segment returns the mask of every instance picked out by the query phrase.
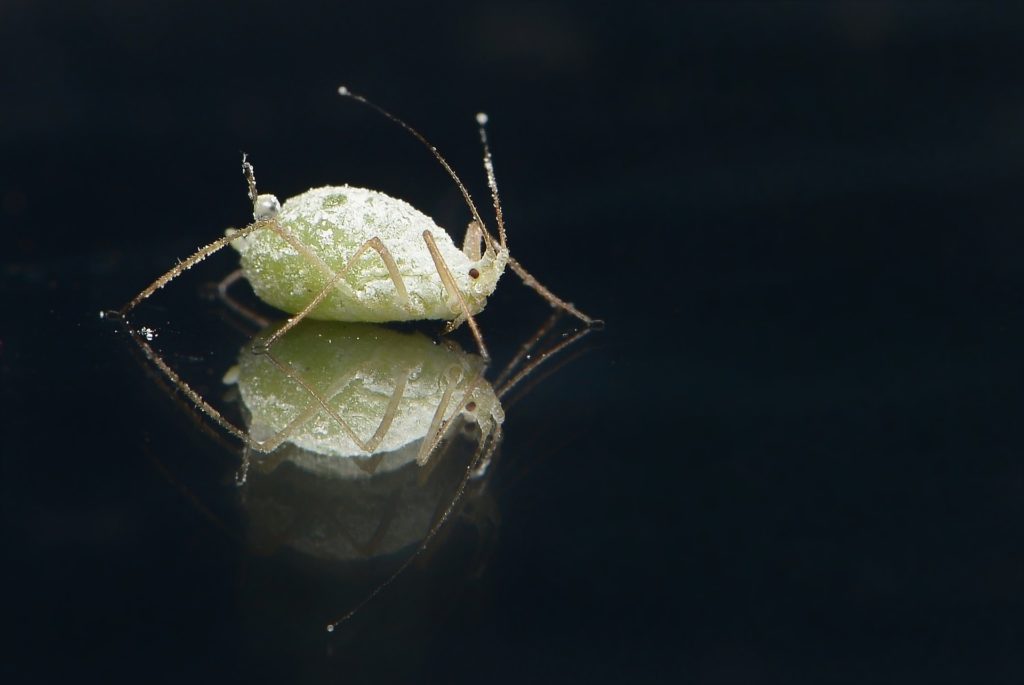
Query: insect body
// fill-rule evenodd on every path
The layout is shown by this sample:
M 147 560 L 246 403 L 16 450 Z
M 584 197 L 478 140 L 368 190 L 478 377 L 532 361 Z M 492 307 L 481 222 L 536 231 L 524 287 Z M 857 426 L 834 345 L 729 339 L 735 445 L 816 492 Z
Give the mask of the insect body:
M 202 248 L 163 275 L 119 311 L 122 318 L 145 299 L 192 266 L 230 243 L 242 254 L 242 271 L 259 297 L 293 316 L 264 343 L 266 350 L 303 318 L 372 322 L 438 319 L 449 321 L 448 331 L 467 322 L 485 359 L 489 356 L 474 315 L 481 311 L 507 265 L 551 305 L 571 313 L 586 324 L 600 324 L 546 289 L 509 254 L 503 215 L 486 134 L 487 115 L 477 114 L 487 179 L 494 206 L 499 237 L 491 235 L 465 187 L 449 164 L 420 133 L 387 111 L 342 87 L 338 92 L 376 110 L 422 142 L 457 185 L 473 216 L 460 251 L 446 232 L 408 204 L 376 191 L 346 186 L 331 186 L 310 190 L 281 204 L 272 194 L 258 195 L 252 166 L 243 156 L 243 165 L 254 210 L 254 223 Z
M 267 303 L 292 314 L 301 313 L 321 291 L 326 294 L 307 314 L 310 318 L 357 322 L 381 322 L 426 319 L 455 320 L 464 315 L 463 304 L 471 315 L 482 311 L 508 261 L 507 249 L 479 251 L 480 232 L 476 232 L 477 243 L 458 250 L 447 233 L 429 218 L 405 202 L 376 191 L 347 186 L 312 189 L 289 200 L 280 209 L 274 196 L 259 196 L 257 204 L 266 208 L 264 221 L 268 228 L 234 240 L 231 245 L 240 252 L 243 272 L 258 296 Z

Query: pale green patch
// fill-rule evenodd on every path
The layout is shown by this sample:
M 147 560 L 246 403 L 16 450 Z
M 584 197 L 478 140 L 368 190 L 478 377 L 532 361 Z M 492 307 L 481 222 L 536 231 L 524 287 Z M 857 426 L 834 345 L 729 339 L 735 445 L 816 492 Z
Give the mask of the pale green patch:
M 327 209 L 340 206 L 347 202 L 347 196 L 342 193 L 337 193 L 326 197 L 323 201 L 322 206 Z
M 426 437 L 435 413 L 443 402 L 446 389 L 452 386 L 445 419 L 451 420 L 469 402 L 475 403 L 468 415 L 483 422 L 487 431 L 503 421 L 504 414 L 492 388 L 482 377 L 483 361 L 478 357 L 435 343 L 420 333 L 403 333 L 369 324 L 304 321 L 280 338 L 269 353 L 309 385 L 364 443 L 372 439 L 397 392 L 401 393 L 391 426 L 373 453 L 389 453 Z M 250 438 L 262 442 L 290 426 L 294 429 L 286 441 L 303 449 L 333 457 L 364 456 L 368 454 L 300 382 L 283 372 L 267 354 L 254 354 L 247 344 L 239 354 L 237 373 L 232 373 L 248 415 Z M 394 468 L 415 458 L 417 450 L 409 450 Z

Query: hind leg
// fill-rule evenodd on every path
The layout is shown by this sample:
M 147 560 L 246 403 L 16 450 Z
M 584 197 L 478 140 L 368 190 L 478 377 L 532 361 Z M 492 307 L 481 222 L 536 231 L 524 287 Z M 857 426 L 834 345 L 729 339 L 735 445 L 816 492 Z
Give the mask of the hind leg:
M 408 292 L 403 279 L 390 252 L 379 238 L 375 237 L 366 241 L 352 256 L 340 271 L 331 274 L 326 284 L 316 296 L 301 310 L 288 319 L 287 322 L 258 347 L 253 348 L 259 352 L 264 352 L 272 346 L 277 340 L 305 318 L 323 302 L 362 255 L 371 249 L 377 252 L 386 266 L 390 277 L 395 286 L 399 300 L 408 308 L 410 302 Z

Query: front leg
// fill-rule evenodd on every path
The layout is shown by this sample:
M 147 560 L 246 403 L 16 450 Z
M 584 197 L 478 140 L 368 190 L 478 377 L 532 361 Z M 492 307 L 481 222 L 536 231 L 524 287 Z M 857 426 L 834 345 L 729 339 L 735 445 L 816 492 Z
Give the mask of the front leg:
M 461 312 L 456 316 L 455 321 L 464 320 L 469 326 L 477 343 L 480 354 L 485 360 L 489 360 L 490 356 L 488 352 L 479 328 L 448 266 L 438 248 L 435 240 L 430 230 L 425 230 L 422 235 L 433 260 L 439 276 L 450 297 L 457 303 Z

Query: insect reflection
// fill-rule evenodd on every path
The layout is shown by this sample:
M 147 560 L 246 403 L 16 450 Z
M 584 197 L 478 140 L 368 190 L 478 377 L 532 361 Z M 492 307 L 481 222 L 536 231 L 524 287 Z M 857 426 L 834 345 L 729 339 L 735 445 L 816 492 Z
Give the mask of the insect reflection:
M 236 362 L 224 375 L 242 422 L 231 422 L 228 407 L 217 408 L 191 387 L 150 345 L 147 337 L 128 327 L 129 333 L 151 363 L 213 421 L 241 442 L 242 460 L 236 478 L 243 491 L 257 547 L 274 548 L 284 545 L 319 558 L 358 559 L 395 553 L 416 545 L 397 568 L 349 611 L 326 626 L 330 632 L 362 608 L 401 575 L 427 547 L 461 505 L 466 490 L 482 490 L 491 461 L 501 440 L 504 417 L 502 399 L 546 361 L 589 333 L 589 327 L 565 336 L 539 353 L 531 354 L 560 319 L 556 313 L 523 347 L 493 384 L 485 380 L 483 359 L 458 348 L 452 341 L 438 344 L 422 334 L 397 331 L 374 324 L 303 321 L 278 340 L 271 350 L 259 345 L 259 336 L 274 335 L 271 325 L 243 345 Z
M 481 444 L 498 441 L 504 414 L 495 392 L 484 378 L 481 358 L 464 353 L 453 345 L 436 345 L 420 333 L 404 333 L 370 324 L 350 324 L 304 321 L 264 354 L 253 354 L 245 349 L 225 379 L 236 384 L 248 416 L 248 446 L 260 452 L 270 452 L 287 442 L 316 454 L 339 458 L 352 457 L 359 463 L 375 456 L 373 471 L 383 456 L 416 442 L 419 446 L 409 457 L 423 467 L 451 428 L 463 422 L 477 425 Z M 353 460 L 335 459 L 340 465 Z

